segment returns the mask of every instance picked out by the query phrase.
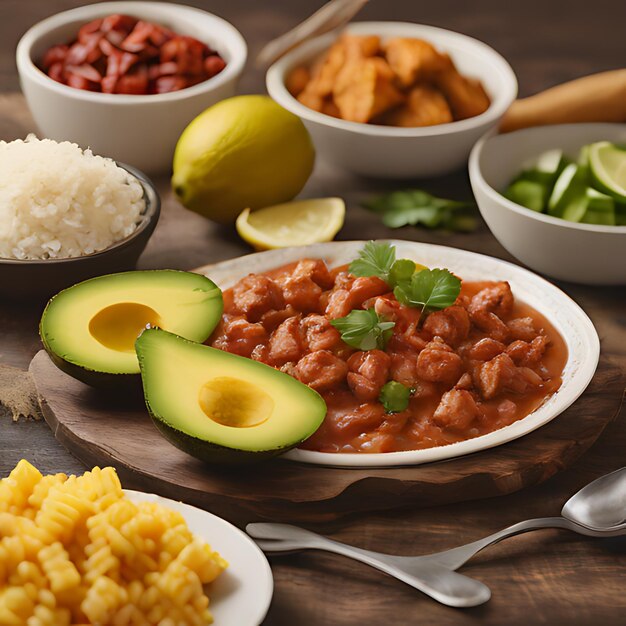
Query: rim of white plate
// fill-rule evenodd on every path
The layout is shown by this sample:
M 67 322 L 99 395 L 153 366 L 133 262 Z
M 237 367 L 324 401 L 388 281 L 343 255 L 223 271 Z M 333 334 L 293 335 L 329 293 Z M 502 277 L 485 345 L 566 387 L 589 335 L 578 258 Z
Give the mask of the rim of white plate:
M 431 267 L 446 267 L 468 280 L 509 280 L 515 296 L 541 313 L 553 324 L 567 344 L 568 356 L 559 390 L 532 413 L 508 426 L 487 434 L 460 442 L 420 450 L 382 453 L 328 453 L 298 449 L 290 450 L 283 458 L 303 463 L 334 467 L 355 468 L 407 466 L 445 460 L 481 451 L 506 443 L 523 436 L 550 422 L 572 405 L 591 382 L 599 361 L 600 343 L 597 332 L 591 320 L 579 305 L 563 291 L 542 277 L 518 265 L 482 254 L 444 246 L 399 240 L 384 240 L 396 246 L 398 258 L 410 258 Z M 222 288 L 226 289 L 251 271 L 262 272 L 304 257 L 324 258 L 331 266 L 349 262 L 366 241 L 338 241 L 312 245 L 261 252 L 202 267 L 195 270 L 208 276 Z

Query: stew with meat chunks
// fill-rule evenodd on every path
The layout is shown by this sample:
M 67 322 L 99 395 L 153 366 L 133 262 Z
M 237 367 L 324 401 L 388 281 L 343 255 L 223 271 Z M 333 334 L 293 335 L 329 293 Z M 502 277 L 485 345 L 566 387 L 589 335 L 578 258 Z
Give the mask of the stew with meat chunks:
M 263 274 L 250 274 L 224 293 L 224 315 L 210 342 L 211 346 L 260 361 L 291 375 L 321 393 L 329 411 L 320 429 L 301 446 L 306 449 L 340 453 L 379 453 L 427 448 L 461 441 L 494 431 L 529 415 L 559 388 L 567 354 L 566 344 L 550 322 L 531 307 L 516 300 L 507 281 L 463 282 L 449 307 L 436 310 L 402 304 L 384 279 L 378 276 L 354 276 L 346 266 L 329 269 L 322 259 L 304 259 Z M 376 335 L 378 344 L 365 349 L 353 348 L 353 336 L 340 330 L 339 318 L 344 319 L 355 311 L 370 311 L 374 319 L 383 320 Z M 392 380 L 394 389 L 407 390 L 403 409 L 392 412 L 385 403 L 383 390 Z

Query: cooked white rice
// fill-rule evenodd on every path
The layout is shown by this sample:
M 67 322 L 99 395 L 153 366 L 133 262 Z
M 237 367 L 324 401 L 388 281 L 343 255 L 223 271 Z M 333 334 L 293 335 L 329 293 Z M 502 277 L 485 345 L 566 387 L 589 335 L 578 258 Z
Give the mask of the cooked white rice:
M 0 141 L 0 258 L 31 259 L 64 258 L 81 256 L 102 250 L 132 233 L 136 228 L 141 213 L 145 207 L 142 187 L 136 179 L 110 159 L 101 157 L 70 142 L 58 142 L 29 135 L 26 139 L 9 142 Z

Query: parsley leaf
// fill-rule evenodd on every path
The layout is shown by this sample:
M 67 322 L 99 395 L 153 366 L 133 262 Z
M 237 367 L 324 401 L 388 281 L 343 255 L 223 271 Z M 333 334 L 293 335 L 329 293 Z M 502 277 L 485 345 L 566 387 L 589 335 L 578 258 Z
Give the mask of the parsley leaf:
M 395 413 L 405 411 L 408 407 L 409 399 L 413 390 L 398 382 L 394 381 L 388 381 L 382 388 L 378 399 L 383 405 L 387 413 Z
M 390 271 L 396 259 L 395 247 L 389 243 L 368 241 L 359 253 L 359 257 L 352 262 L 349 267 L 349 272 L 353 275 L 359 277 L 372 276 L 376 276 L 387 282 Z
M 475 205 L 470 202 L 461 202 L 438 197 L 421 190 L 413 190 L 397 191 L 376 197 L 363 203 L 364 207 L 381 215 L 383 223 L 390 228 L 398 228 L 409 225 L 419 225 L 433 229 L 437 228 L 459 232 L 470 232 L 476 229 L 477 223 L 475 216 Z
M 392 289 L 400 283 L 409 279 L 418 270 L 425 269 L 425 266 L 417 264 L 407 259 L 396 259 L 396 253 L 395 246 L 385 242 L 369 241 L 359 253 L 359 257 L 352 262 L 349 267 L 349 272 L 356 277 L 375 276 L 385 281 Z
M 379 317 L 373 308 L 366 310 L 353 310 L 347 316 L 329 321 L 340 332 L 342 340 L 349 346 L 365 351 L 375 349 L 379 349 L 383 350 L 392 333 L 392 329 L 396 323 L 385 321 Z
M 412 275 L 411 279 L 398 284 L 394 290 L 394 295 L 401 304 L 413 307 L 422 307 L 423 311 L 442 309 L 452 305 L 460 293 L 461 285 L 461 280 L 455 276 L 447 269 L 424 269 Z

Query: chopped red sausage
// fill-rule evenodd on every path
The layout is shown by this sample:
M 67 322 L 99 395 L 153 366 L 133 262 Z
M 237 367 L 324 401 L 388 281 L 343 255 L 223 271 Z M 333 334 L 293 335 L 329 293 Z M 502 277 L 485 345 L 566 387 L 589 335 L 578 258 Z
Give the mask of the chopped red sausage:
M 41 67 L 53 79 L 79 89 L 109 93 L 141 95 L 163 93 L 180 90 L 207 80 L 224 70 L 226 63 L 219 54 L 204 43 L 192 37 L 175 33 L 165 27 L 127 15 L 115 14 L 89 22 L 79 28 L 76 40 L 69 43 L 52 46 L 43 55 Z M 94 72 L 104 79 L 95 78 Z

